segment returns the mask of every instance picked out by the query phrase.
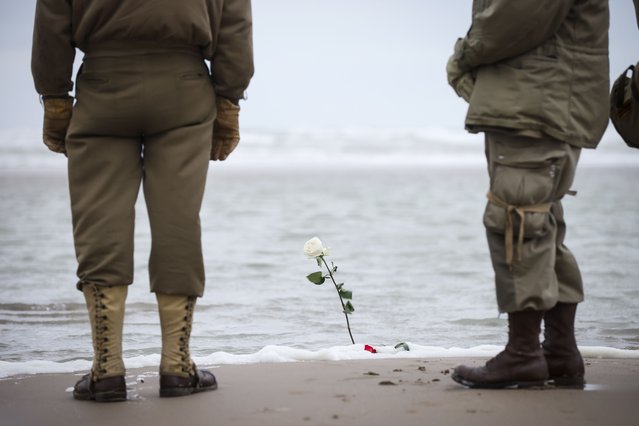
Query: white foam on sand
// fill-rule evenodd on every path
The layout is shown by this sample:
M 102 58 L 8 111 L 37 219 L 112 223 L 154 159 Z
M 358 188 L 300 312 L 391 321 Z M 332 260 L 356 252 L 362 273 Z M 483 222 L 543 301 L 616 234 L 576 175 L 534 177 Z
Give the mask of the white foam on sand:
M 406 347 L 410 350 L 388 346 L 375 347 L 376 353 L 365 350 L 364 345 L 360 344 L 346 346 L 338 346 L 316 350 L 294 348 L 285 346 L 269 345 L 254 353 L 248 354 L 233 354 L 225 352 L 215 352 L 207 356 L 193 358 L 196 363 L 202 366 L 282 362 L 325 361 L 361 360 L 399 358 L 419 358 L 492 357 L 502 350 L 502 346 L 490 345 L 483 345 L 467 348 L 426 346 L 405 342 Z M 60 362 L 41 360 L 32 360 L 23 362 L 12 362 L 0 361 L 0 378 L 22 375 L 49 373 L 70 373 L 90 370 L 91 362 L 87 360 L 75 360 Z M 597 358 L 639 359 L 639 351 L 595 346 L 583 346 L 579 348 L 584 357 Z M 150 355 L 133 357 L 125 359 L 126 368 L 133 368 L 158 367 L 160 359 L 159 353 Z

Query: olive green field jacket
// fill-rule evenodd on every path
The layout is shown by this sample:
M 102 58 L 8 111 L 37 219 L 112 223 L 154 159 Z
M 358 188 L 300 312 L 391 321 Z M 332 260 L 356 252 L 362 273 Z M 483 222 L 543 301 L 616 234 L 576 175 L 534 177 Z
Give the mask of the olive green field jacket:
M 459 40 L 454 53 L 461 69 L 472 74 L 475 81 L 465 122 L 467 130 L 474 132 L 500 130 L 533 133 L 563 141 L 578 147 L 593 148 L 597 146 L 608 124 L 609 102 L 609 76 L 608 43 L 609 13 L 608 0 L 473 0 L 472 25 L 466 36 Z
M 95 47 L 108 45 L 161 47 L 166 46 L 187 46 L 199 48 L 204 59 L 210 60 L 212 79 L 216 94 L 235 101 L 242 98 L 254 71 L 253 57 L 251 0 L 37 0 L 35 18 L 32 52 L 32 72 L 36 89 L 41 95 L 65 95 L 73 89 L 72 74 L 74 60 L 77 48 L 84 52 Z

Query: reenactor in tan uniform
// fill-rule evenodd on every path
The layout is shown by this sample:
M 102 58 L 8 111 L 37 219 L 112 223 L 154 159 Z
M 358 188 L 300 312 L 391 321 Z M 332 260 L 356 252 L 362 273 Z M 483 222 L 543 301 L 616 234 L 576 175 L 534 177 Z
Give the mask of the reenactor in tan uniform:
M 149 263 L 150 287 L 157 297 L 162 333 L 162 351 L 160 367 L 160 396 L 179 396 L 217 388 L 214 375 L 197 368 L 188 355 L 194 303 L 204 292 L 204 271 L 199 217 L 209 160 L 224 160 L 239 142 L 238 104 L 253 75 L 251 0 L 187 0 L 175 1 L 113 0 L 37 0 L 32 56 L 32 70 L 36 88 L 44 104 L 44 142 L 51 150 L 67 155 L 74 241 L 78 263 L 78 289 L 84 293 L 92 329 L 94 354 L 92 371 L 77 383 L 72 394 L 78 400 L 117 401 L 126 399 L 125 370 L 122 358 L 122 328 L 128 284 L 133 282 L 134 207 L 141 183 L 151 224 L 152 245 Z M 73 63 L 77 48 L 85 54 L 77 76 L 75 99 L 71 98 Z M 210 73 L 205 61 L 210 61 Z
M 484 132 L 490 182 L 488 201 L 483 219 L 495 275 L 498 311 L 508 313 L 509 337 L 505 350 L 481 367 L 458 366 L 452 378 L 465 386 L 494 388 L 543 384 L 548 378 L 558 386 L 584 386 L 584 364 L 575 342 L 574 323 L 577 304 L 583 300 L 582 280 L 576 260 L 564 243 L 566 228 L 561 200 L 570 191 L 581 148 L 596 148 L 607 125 L 609 76 L 608 53 L 608 2 L 604 0 L 474 0 L 472 14 L 472 25 L 465 37 L 458 40 L 447 67 L 449 81 L 457 93 L 469 103 L 465 124 L 470 133 Z M 542 319 L 545 325 L 543 345 L 539 341 Z

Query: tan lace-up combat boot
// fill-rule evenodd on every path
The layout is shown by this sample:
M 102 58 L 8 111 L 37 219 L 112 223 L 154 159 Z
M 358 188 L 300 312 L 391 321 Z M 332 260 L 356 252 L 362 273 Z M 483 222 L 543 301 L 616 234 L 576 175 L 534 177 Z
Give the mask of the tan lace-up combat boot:
M 84 284 L 83 291 L 88 309 L 91 326 L 94 354 L 91 372 L 83 377 L 76 383 L 73 393 L 74 398 L 81 400 L 94 400 L 99 402 L 126 401 L 125 367 L 122 358 L 122 333 L 126 298 L 128 286 L 97 286 L 93 284 Z
M 184 396 L 194 393 L 217 389 L 217 383 L 213 374 L 207 371 L 198 369 L 191 359 L 189 346 L 196 296 L 171 295 L 156 293 L 158 304 L 162 334 L 162 351 L 160 367 L 160 397 Z

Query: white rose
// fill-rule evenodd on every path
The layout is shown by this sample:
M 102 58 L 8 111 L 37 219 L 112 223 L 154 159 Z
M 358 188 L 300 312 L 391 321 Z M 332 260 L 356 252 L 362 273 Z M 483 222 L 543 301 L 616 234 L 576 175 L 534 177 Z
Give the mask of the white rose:
M 318 237 L 313 237 L 304 244 L 304 254 L 309 257 L 316 258 L 322 256 L 328 255 L 329 252 L 327 248 L 324 247 L 321 241 Z

